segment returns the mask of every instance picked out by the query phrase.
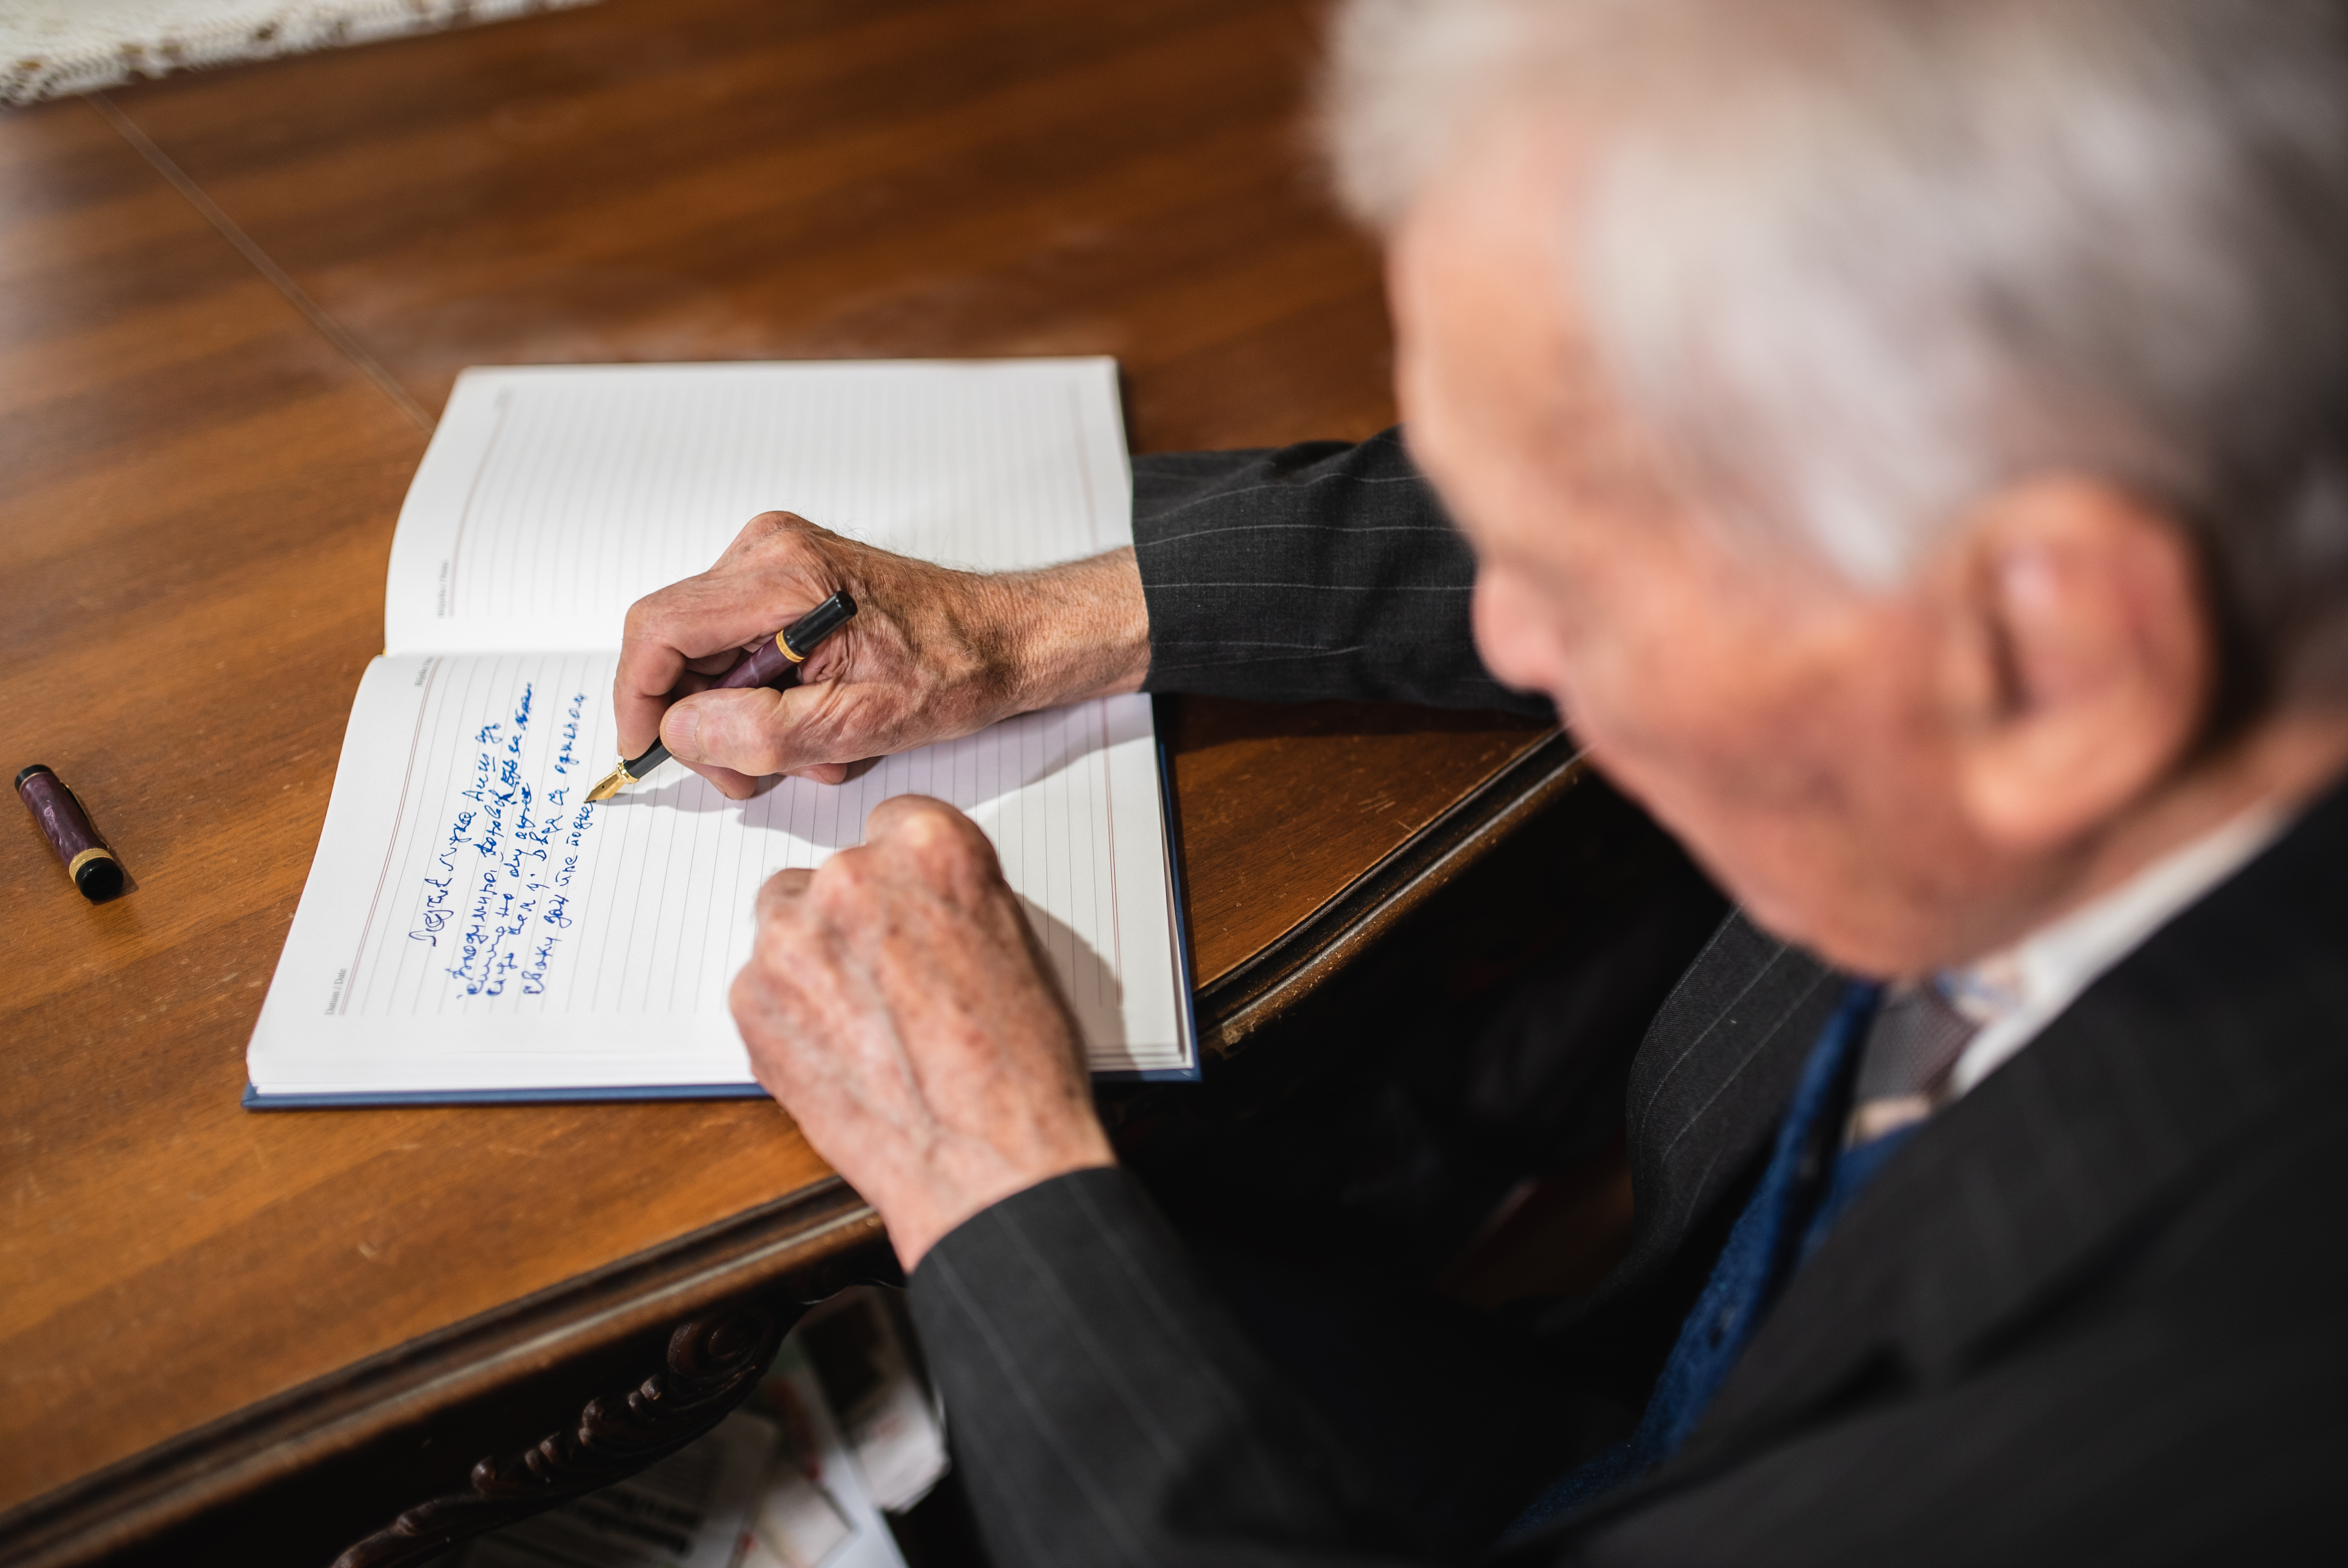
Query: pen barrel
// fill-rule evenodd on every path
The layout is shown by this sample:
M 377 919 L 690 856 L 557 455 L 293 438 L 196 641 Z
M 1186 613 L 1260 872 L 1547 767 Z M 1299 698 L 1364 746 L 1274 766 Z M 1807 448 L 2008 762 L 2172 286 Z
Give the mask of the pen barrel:
M 765 643 L 714 683 L 718 690 L 788 685 L 796 682 L 798 664 L 825 639 L 856 615 L 858 607 L 853 598 L 845 590 L 833 594 Z
M 15 779 L 18 795 L 77 888 L 87 897 L 96 903 L 118 895 L 125 886 L 122 871 L 111 851 L 99 837 L 77 797 L 46 765 L 36 764 L 22 771 Z
M 715 687 L 721 690 L 742 689 L 795 682 L 798 663 L 784 651 L 778 638 L 769 639 L 716 682 Z

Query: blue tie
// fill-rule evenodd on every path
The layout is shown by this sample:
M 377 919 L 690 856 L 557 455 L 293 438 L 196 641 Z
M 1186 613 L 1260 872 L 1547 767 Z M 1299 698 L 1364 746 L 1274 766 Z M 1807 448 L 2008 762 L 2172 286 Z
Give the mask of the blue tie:
M 1831 1148 L 1829 1122 L 1843 1103 L 1854 1061 L 1881 997 L 1879 986 L 1854 981 L 1808 1057 L 1777 1132 L 1773 1155 L 1750 1201 L 1735 1223 L 1705 1286 L 1678 1334 L 1636 1432 L 1562 1478 L 1531 1505 L 1508 1532 L 1511 1540 L 1637 1477 L 1675 1453 L 1714 1398 L 1783 1286 L 1862 1185 L 1912 1128 L 1845 1152 L 1824 1167 L 1821 1149 Z

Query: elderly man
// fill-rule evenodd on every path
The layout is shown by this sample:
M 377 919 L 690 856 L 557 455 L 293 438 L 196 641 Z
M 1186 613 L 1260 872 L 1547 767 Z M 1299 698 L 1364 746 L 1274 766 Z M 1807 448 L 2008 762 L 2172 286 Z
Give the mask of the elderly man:
M 1494 682 L 1549 697 L 1610 776 L 1673 831 L 1739 905 L 1663 1003 L 1627 1070 L 1637 1233 L 1599 1290 L 1534 1324 L 1565 1367 L 1595 1321 L 1649 1325 L 1639 1399 L 1612 1429 L 1588 1426 L 1568 1375 L 1525 1376 L 1567 1440 L 1488 1530 L 1509 1560 L 1610 1563 L 2194 1562 L 2311 1552 L 2343 1470 L 2343 1144 L 2348 1138 L 2348 10 L 2315 0 L 1365 0 L 1340 18 L 1328 116 L 1342 189 L 1386 238 L 1407 444 L 1473 551 L 1472 652 L 1463 559 L 1396 445 L 1142 463 L 1135 551 L 1029 577 L 975 579 L 864 551 L 788 518 L 762 518 L 713 571 L 637 607 L 618 694 L 631 747 L 653 733 L 729 789 L 964 731 L 1020 708 L 1133 688 L 1488 700 Z M 865 846 L 770 883 L 734 1005 L 763 1081 L 889 1222 L 985 1536 L 1003 1563 L 1425 1562 L 1437 1551 L 1382 1453 L 1293 1385 L 1113 1161 L 1060 1004 L 983 838 L 946 807 L 909 798 L 875 812 Z M 797 692 L 692 695 L 694 670 L 841 585 L 872 608 Z M 1422 1353 L 1399 1340 L 1365 1348 L 1365 1380 Z

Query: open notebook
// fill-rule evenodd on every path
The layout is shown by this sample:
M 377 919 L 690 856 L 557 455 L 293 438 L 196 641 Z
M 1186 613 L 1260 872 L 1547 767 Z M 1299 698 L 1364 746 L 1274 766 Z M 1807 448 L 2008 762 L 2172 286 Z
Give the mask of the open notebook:
M 1106 360 L 475 369 L 461 376 L 407 498 L 391 551 L 384 654 L 366 669 L 348 724 L 321 844 L 249 1049 L 247 1104 L 264 1107 L 414 1101 L 635 1098 L 757 1092 L 726 994 L 749 951 L 755 891 L 774 869 L 813 866 L 860 838 L 866 815 L 890 794 L 926 792 L 961 806 L 988 832 L 1074 1006 L 1097 1073 L 1191 1077 L 1196 1060 L 1159 755 L 1147 697 L 1113 698 L 1017 718 L 961 741 L 886 759 L 838 787 L 791 779 L 736 804 L 675 764 L 600 806 L 583 798 L 617 754 L 610 691 L 623 612 L 636 597 L 707 567 L 750 516 L 780 507 L 897 551 L 989 569 L 1044 565 L 1128 543 L 1130 494 L 1113 363 Z

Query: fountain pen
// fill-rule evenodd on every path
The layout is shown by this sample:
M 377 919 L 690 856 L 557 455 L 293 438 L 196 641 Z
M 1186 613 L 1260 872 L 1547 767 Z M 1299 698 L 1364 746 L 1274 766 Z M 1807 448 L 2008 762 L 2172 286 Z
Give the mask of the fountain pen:
M 829 597 L 735 665 L 713 684 L 713 691 L 784 685 L 796 682 L 799 666 L 823 640 L 856 615 L 858 608 L 850 594 L 843 590 Z M 624 759 L 586 794 L 588 803 L 601 803 L 643 777 L 671 755 L 657 737 L 648 750 L 634 759 Z

